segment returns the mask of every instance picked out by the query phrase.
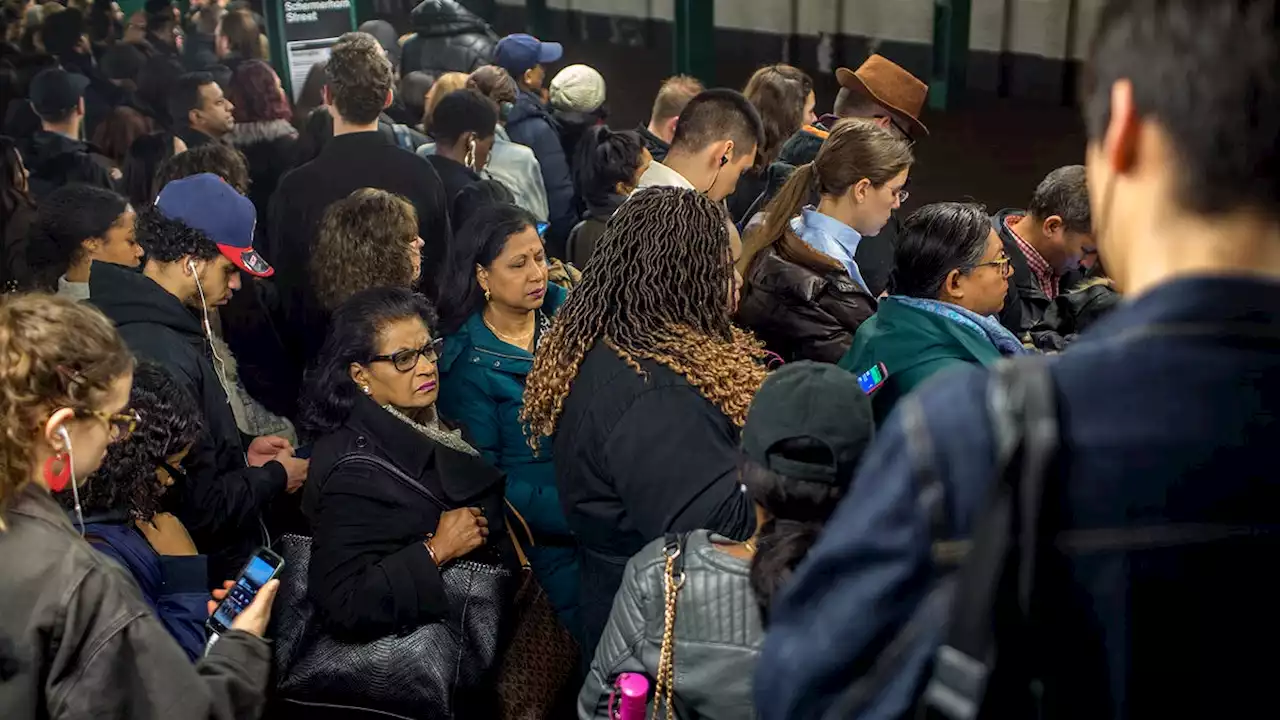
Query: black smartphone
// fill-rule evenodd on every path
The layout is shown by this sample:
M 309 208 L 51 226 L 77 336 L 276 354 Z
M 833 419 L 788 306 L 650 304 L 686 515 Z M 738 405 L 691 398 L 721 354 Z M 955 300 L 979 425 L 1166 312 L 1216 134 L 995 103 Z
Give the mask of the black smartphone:
M 294 450 L 293 457 L 300 459 L 310 459 L 312 454 L 313 446 L 311 445 L 306 445 L 295 448 Z
M 233 586 L 229 589 L 225 598 L 217 607 L 207 622 L 207 628 L 213 635 L 221 635 L 230 628 L 234 619 L 251 604 L 258 591 L 270 580 L 276 576 L 284 566 L 284 558 L 264 547 L 256 551 L 246 564 Z
M 870 395 L 880 388 L 886 381 L 889 375 L 884 363 L 878 363 L 874 367 L 858 376 L 857 380 L 861 388 L 865 394 Z

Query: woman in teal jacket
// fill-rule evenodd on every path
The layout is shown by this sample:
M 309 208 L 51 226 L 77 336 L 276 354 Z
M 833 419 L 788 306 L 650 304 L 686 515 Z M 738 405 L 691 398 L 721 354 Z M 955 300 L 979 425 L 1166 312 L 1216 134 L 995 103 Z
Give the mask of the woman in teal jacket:
M 531 527 L 536 544 L 527 550 L 533 570 L 566 627 L 577 633 L 578 569 L 575 544 L 558 498 L 551 442 L 542 441 L 535 455 L 519 421 L 526 375 L 533 365 L 533 352 L 567 292 L 549 281 L 545 251 L 532 214 L 513 205 L 498 204 L 473 215 L 455 237 L 442 277 L 439 307 L 445 348 L 439 364 L 441 380 L 438 404 L 443 416 L 465 427 L 471 443 L 493 464 L 506 473 L 506 497 Z
M 923 207 L 906 220 L 896 245 L 890 296 L 880 302 L 877 313 L 858 329 L 851 347 L 839 364 L 843 368 L 860 376 L 883 363 L 887 378 L 871 399 L 877 421 L 881 423 L 898 400 L 930 377 L 950 367 L 968 364 L 990 365 L 1005 356 L 1029 352 L 995 318 L 1002 308 L 1012 269 L 1001 242 L 982 207 L 970 204 L 941 203 Z

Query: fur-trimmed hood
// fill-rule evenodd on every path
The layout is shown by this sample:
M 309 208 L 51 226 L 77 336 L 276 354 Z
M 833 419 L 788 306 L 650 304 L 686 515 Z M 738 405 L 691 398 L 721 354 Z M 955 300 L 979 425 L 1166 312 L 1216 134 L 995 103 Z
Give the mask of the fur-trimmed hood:
M 231 133 L 227 136 L 230 143 L 236 146 L 243 146 L 266 142 L 272 142 L 284 138 L 295 138 L 299 135 L 297 129 L 287 120 L 280 119 L 268 121 L 241 123 L 236 124 Z

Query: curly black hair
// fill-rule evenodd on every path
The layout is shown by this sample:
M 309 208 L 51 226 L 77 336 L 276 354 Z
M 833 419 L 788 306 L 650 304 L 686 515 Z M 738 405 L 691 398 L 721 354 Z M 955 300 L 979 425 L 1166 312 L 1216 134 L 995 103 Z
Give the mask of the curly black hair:
M 195 440 L 201 429 L 201 416 L 193 398 L 175 382 L 161 366 L 151 363 L 139 363 L 134 371 L 130 405 L 140 416 L 140 423 L 130 436 L 110 445 L 101 466 L 79 490 L 83 514 L 88 515 L 125 511 L 138 520 L 148 521 L 161 509 L 161 498 L 165 490 L 157 477 L 156 470 L 166 459 L 188 448 Z M 69 510 L 74 504 L 72 493 L 65 490 L 57 497 Z
M 138 215 L 137 224 L 137 241 L 146 251 L 148 259 L 164 263 L 172 263 L 189 256 L 199 260 L 210 260 L 221 254 L 217 244 L 203 232 L 189 226 L 184 222 L 166 217 L 153 205 L 147 208 Z

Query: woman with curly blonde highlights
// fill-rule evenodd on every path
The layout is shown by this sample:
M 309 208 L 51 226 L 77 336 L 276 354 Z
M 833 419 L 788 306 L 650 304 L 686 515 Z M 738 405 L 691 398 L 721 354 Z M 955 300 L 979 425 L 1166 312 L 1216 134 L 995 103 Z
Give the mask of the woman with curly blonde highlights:
M 144 601 L 131 577 L 85 542 L 79 487 L 100 466 L 109 444 L 132 433 L 141 418 L 128 408 L 134 361 L 118 332 L 101 312 L 88 305 L 46 294 L 10 295 L 0 302 L 0 561 L 0 630 L 6 657 L 24 659 L 5 666 L 5 716 L 46 717 L 110 716 L 147 720 L 173 717 L 177 707 L 185 718 L 257 717 L 263 709 L 271 650 L 262 638 L 279 581 L 267 583 L 207 656 L 194 665 Z M 76 526 L 50 493 L 64 490 L 71 494 Z
M 665 532 L 707 528 L 736 539 L 748 538 L 755 526 L 752 511 L 737 483 L 737 437 L 753 395 L 765 378 L 761 345 L 730 322 L 740 280 L 733 267 L 742 246 L 720 206 L 694 191 L 651 187 L 632 196 L 611 219 L 581 284 L 570 294 L 538 351 L 527 379 L 522 417 L 533 439 L 553 435 L 558 487 L 570 526 L 584 549 L 581 582 L 584 647 L 594 648 L 606 622 L 628 558 Z

